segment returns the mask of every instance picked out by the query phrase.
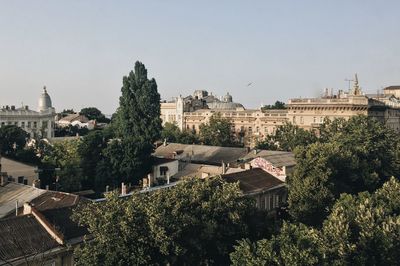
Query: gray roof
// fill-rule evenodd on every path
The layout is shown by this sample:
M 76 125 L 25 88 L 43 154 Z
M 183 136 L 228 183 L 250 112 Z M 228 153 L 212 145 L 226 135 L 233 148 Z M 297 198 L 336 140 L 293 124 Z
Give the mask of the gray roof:
M 18 206 L 22 206 L 25 202 L 29 202 L 35 198 L 47 192 L 44 190 L 21 184 L 10 182 L 4 186 L 0 186 L 0 218 L 7 216 L 11 212 L 15 211 L 16 206 L 16 202 L 18 199 Z
M 42 226 L 35 218 L 33 215 L 24 215 L 0 220 L 0 265 L 2 265 L 4 261 L 10 262 L 17 259 L 32 256 L 39 255 L 48 250 L 59 246 L 59 245 Z
M 165 146 L 161 146 L 157 148 L 154 154 L 155 156 L 167 158 L 174 158 L 175 153 L 175 158 L 180 159 L 186 161 L 190 161 L 194 163 L 201 163 L 219 165 L 223 162 L 228 163 L 232 163 L 236 162 L 247 154 L 247 148 L 228 147 L 224 147 L 203 145 L 194 145 L 174 143 L 170 143 Z
M 277 167 L 288 166 L 295 166 L 296 164 L 296 160 L 294 154 L 291 152 L 279 151 L 261 150 L 257 150 L 257 153 L 253 150 L 247 154 L 243 159 L 245 162 L 250 161 L 256 158 L 262 158 L 268 161 Z

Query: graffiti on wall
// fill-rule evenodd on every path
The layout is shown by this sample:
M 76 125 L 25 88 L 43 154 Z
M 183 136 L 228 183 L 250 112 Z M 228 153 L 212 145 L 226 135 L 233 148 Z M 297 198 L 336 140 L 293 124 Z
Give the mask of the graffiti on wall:
M 273 164 L 268 161 L 264 159 L 259 157 L 260 158 L 256 158 L 251 161 L 251 166 L 261 168 L 272 175 L 276 176 L 277 177 L 284 177 L 286 174 L 284 170 L 278 167 L 273 166 Z

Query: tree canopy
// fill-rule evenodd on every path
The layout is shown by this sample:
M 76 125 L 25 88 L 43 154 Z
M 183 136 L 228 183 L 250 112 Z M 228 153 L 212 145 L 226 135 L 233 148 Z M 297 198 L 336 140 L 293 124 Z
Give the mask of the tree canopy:
M 167 122 L 164 126 L 162 130 L 161 135 L 162 140 L 166 140 L 169 142 L 174 142 L 178 143 L 187 144 L 199 143 L 199 141 L 198 136 L 193 133 L 193 132 L 186 130 L 181 131 L 175 124 Z
M 109 123 L 110 121 L 110 119 L 106 118 L 104 114 L 98 109 L 95 107 L 87 107 L 82 109 L 81 108 L 80 114 L 85 116 L 90 120 L 96 120 L 97 122 L 104 123 Z
M 218 146 L 238 146 L 238 143 L 233 133 L 232 128 L 233 124 L 229 119 L 222 117 L 220 113 L 214 113 L 210 118 L 208 124 L 200 124 L 200 129 L 199 136 L 200 134 L 200 139 L 203 143 L 207 145 Z
M 290 214 L 298 221 L 311 225 L 319 225 L 328 213 L 334 202 L 343 193 L 355 194 L 362 191 L 373 191 L 380 186 L 392 175 L 398 175 L 400 166 L 399 147 L 400 141 L 398 135 L 392 130 L 374 119 L 363 116 L 351 117 L 348 121 L 341 120 L 323 125 L 320 138 L 317 142 L 304 147 L 299 147 L 296 151 L 297 164 L 293 175 L 288 179 L 289 187 L 288 201 Z
M 280 233 L 270 239 L 264 239 L 254 243 L 247 240 L 242 240 L 235 246 L 235 250 L 230 256 L 233 265 L 397 265 L 400 260 L 400 209 L 400 183 L 396 178 L 392 178 L 374 193 L 364 192 L 355 196 L 347 194 L 343 194 L 333 207 L 332 211 L 323 224 L 320 230 L 301 224 L 295 224 L 285 223 L 281 229 Z
M 266 139 L 256 144 L 258 149 L 278 150 L 287 151 L 294 151 L 296 147 L 301 146 L 306 146 L 317 141 L 317 136 L 316 138 L 315 132 L 306 130 L 298 126 L 291 123 L 285 123 L 284 125 L 278 126 L 273 134 L 267 136 Z
M 260 109 L 264 111 L 266 110 L 277 109 L 286 109 L 286 107 L 285 103 L 280 101 L 276 101 L 273 105 L 265 105 Z
M 85 206 L 75 214 L 75 218 L 81 224 L 87 226 L 93 238 L 75 252 L 79 265 L 131 265 L 154 264 L 192 265 L 205 264 L 226 264 L 235 241 L 244 237 L 249 237 L 249 232 L 253 227 L 247 224 L 248 217 L 254 213 L 255 208 L 252 200 L 243 196 L 237 184 L 224 182 L 221 178 L 216 177 L 208 180 L 191 179 L 181 182 L 171 189 L 162 189 L 148 193 L 136 193 L 125 199 L 118 198 L 117 194 L 110 194 L 104 203 L 93 203 Z
M 0 127 L 0 152 L 4 155 L 12 156 L 16 155 L 17 152 L 23 150 L 26 144 L 26 142 L 29 136 L 29 134 L 19 127 L 14 125 L 7 125 Z

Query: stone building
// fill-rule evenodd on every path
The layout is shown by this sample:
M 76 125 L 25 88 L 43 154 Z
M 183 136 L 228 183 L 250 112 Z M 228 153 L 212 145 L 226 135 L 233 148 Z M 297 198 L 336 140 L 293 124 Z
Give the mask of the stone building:
M 252 145 L 266 136 L 273 133 L 278 125 L 283 125 L 287 119 L 286 114 L 287 110 L 275 110 L 261 111 L 260 109 L 246 110 L 242 104 L 234 102 L 232 96 L 228 93 L 224 96 L 219 98 L 211 94 L 204 90 L 196 90 L 193 94 L 184 98 L 180 96 L 170 102 L 161 102 L 161 118 L 164 124 L 167 122 L 174 123 L 182 130 L 190 130 L 198 133 L 201 124 L 208 122 L 210 117 L 215 113 L 220 113 L 222 117 L 227 118 L 233 123 L 232 131 L 234 132 L 238 140 L 247 145 Z
M 0 110 L 0 126 L 9 125 L 14 125 L 18 126 L 23 129 L 33 137 L 37 137 L 50 138 L 54 137 L 54 124 L 55 110 L 52 106 L 52 102 L 50 97 L 47 91 L 45 86 L 43 92 L 39 98 L 37 111 L 31 110 L 28 106 L 24 106 L 17 108 L 14 106 L 4 106 Z
M 400 87 L 394 86 L 384 89 L 384 94 L 363 94 L 363 93 L 358 83 L 358 79 L 356 74 L 353 87 L 347 94 L 340 89 L 337 95 L 328 94 L 328 89 L 323 97 L 317 98 L 302 98 L 290 99 L 287 105 L 288 109 L 287 117 L 288 121 L 301 127 L 309 130 L 318 128 L 324 121 L 324 119 L 328 119 L 332 120 L 338 118 L 348 119 L 353 116 L 360 115 L 364 115 L 375 118 L 396 131 L 400 131 L 400 99 L 396 97 L 400 94 Z

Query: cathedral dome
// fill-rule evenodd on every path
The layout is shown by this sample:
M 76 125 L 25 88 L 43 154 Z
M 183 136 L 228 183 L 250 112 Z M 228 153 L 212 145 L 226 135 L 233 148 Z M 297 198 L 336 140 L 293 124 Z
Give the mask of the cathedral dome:
M 47 92 L 46 88 L 44 85 L 43 92 L 39 98 L 38 107 L 38 111 L 44 111 L 50 108 L 52 108 L 52 104 L 51 99 L 48 93 Z
M 229 94 L 229 91 L 224 97 L 224 102 L 230 103 L 233 102 L 232 96 Z

